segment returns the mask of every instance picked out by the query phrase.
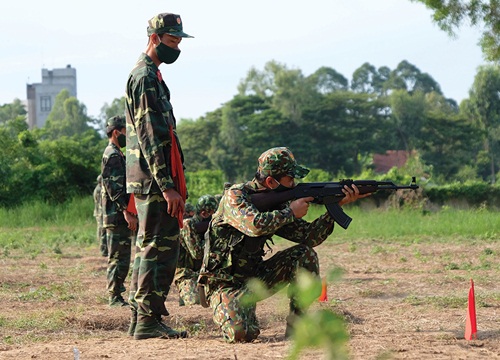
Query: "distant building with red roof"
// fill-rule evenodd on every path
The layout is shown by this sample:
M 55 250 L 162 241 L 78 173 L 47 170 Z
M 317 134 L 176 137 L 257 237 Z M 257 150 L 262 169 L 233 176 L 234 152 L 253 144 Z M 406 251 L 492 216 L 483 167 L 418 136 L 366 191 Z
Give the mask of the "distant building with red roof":
M 405 165 L 408 160 L 411 156 L 415 155 L 415 151 L 409 152 L 405 150 L 389 150 L 384 154 L 374 154 L 373 157 L 374 171 L 378 173 L 386 173 L 393 167 L 397 167 L 399 168 Z

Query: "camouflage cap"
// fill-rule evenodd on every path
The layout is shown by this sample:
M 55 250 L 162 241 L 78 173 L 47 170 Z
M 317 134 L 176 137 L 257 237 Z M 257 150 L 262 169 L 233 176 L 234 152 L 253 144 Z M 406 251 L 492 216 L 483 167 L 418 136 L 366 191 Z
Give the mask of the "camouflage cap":
M 126 127 L 126 123 L 125 118 L 126 117 L 117 115 L 108 119 L 106 123 L 106 131 L 109 132 L 115 129 L 119 129 L 124 128 Z
M 155 16 L 148 21 L 147 33 L 149 37 L 154 33 L 159 34 L 163 34 L 165 33 L 174 36 L 182 37 L 187 38 L 194 38 L 183 31 L 183 27 L 182 22 L 180 15 L 176 14 L 168 13 L 162 13 Z
M 285 147 L 276 147 L 268 150 L 261 154 L 258 160 L 258 172 L 265 176 L 287 175 L 298 179 L 304 178 L 309 173 L 309 169 L 297 164 L 297 163 L 291 151 Z
M 196 207 L 197 214 L 204 210 L 207 211 L 213 211 L 217 210 L 218 204 L 218 203 L 215 197 L 211 195 L 204 195 L 199 198 Z
M 194 211 L 195 211 L 195 207 L 190 203 L 186 203 L 185 206 L 185 212 L 188 213 Z

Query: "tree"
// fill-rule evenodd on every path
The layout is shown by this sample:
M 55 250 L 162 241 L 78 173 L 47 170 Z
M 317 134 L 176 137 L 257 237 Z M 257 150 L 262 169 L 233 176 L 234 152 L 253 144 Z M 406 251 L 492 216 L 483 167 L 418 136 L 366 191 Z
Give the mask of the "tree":
M 215 169 L 208 156 L 209 151 L 211 146 L 212 140 L 217 138 L 221 123 L 220 110 L 207 114 L 196 121 L 192 120 L 183 120 L 178 123 L 177 128 L 177 133 L 180 139 L 182 145 L 184 156 L 184 162 L 186 165 L 186 171 L 193 172 L 204 170 L 211 170 Z
M 297 124 L 301 123 L 302 117 L 302 111 L 305 105 L 309 103 L 316 93 L 314 88 L 318 84 L 307 80 L 299 69 L 288 69 L 286 66 L 275 61 L 271 61 L 265 64 L 264 71 L 259 71 L 254 68 L 250 70 L 245 79 L 240 82 L 238 89 L 240 95 L 256 95 L 265 98 L 271 99 L 274 107 Z
M 106 103 L 101 107 L 99 119 L 96 119 L 95 122 L 96 127 L 104 134 L 105 134 L 106 121 L 110 118 L 114 116 L 119 115 L 125 116 L 126 106 L 126 99 L 124 95 L 123 97 L 119 98 L 115 98 L 110 104 Z
M 324 170 L 332 174 L 346 173 L 353 174 L 361 172 L 361 167 L 365 161 L 373 152 L 385 150 L 385 142 L 381 135 L 387 132 L 387 120 L 382 110 L 385 106 L 384 102 L 378 99 L 373 95 L 363 93 L 359 94 L 347 91 L 342 92 L 338 91 L 323 97 L 321 101 L 306 109 L 304 113 L 304 125 L 298 132 L 305 141 L 302 143 L 301 150 L 296 156 L 300 155 L 300 159 L 310 167 Z
M 332 92 L 341 90 L 346 91 L 348 87 L 348 80 L 344 76 L 333 69 L 328 67 L 321 67 L 308 77 L 307 76 L 307 81 L 311 82 L 312 86 L 319 93 L 324 95 Z
M 27 113 L 22 102 L 18 99 L 14 99 L 13 103 L 7 104 L 0 106 L 0 124 L 5 123 L 10 120 L 16 119 L 17 117 L 21 117 L 25 118 Z
M 428 8 L 434 12 L 432 16 L 434 22 L 451 36 L 455 36 L 457 31 L 463 24 L 467 22 L 474 26 L 482 26 L 484 30 L 480 39 L 480 44 L 485 58 L 490 61 L 496 61 L 500 60 L 500 5 L 498 0 L 491 0 L 487 1 L 475 0 L 468 1 L 458 0 L 412 0 L 410 1 L 423 3 Z
M 390 74 L 389 79 L 384 84 L 385 89 L 398 90 L 405 90 L 410 93 L 418 91 L 425 93 L 435 92 L 441 95 L 441 90 L 439 85 L 428 73 L 423 73 L 414 65 L 403 59 L 398 65 Z
M 472 119 L 483 132 L 484 136 L 484 149 L 488 154 L 490 166 L 490 179 L 492 183 L 496 183 L 496 173 L 499 166 L 497 156 L 500 139 L 500 66 L 496 65 L 487 65 L 479 68 L 474 80 L 472 87 L 469 93 L 470 97 L 468 107 L 469 113 Z
M 404 90 L 396 90 L 389 96 L 389 100 L 391 109 L 394 128 L 398 141 L 395 149 L 403 149 L 409 152 L 416 149 L 418 141 L 421 135 L 420 131 L 424 122 L 426 110 L 425 94 L 420 91 L 411 94 Z
M 380 95 L 386 95 L 386 91 L 385 84 L 388 80 L 391 72 L 389 68 L 384 66 L 379 68 L 378 70 L 372 65 L 366 61 L 362 66 L 355 70 L 352 76 L 351 88 L 354 92 L 363 93 L 374 93 Z
M 71 136 L 81 134 L 92 129 L 88 124 L 93 122 L 93 120 L 87 116 L 85 105 L 80 103 L 76 98 L 70 96 L 68 90 L 63 89 L 56 97 L 53 109 L 49 114 L 45 125 L 42 130 L 44 137 L 52 139 L 56 139 L 62 136 Z
M 419 143 L 418 150 L 421 154 L 422 160 L 427 164 L 432 164 L 434 174 L 441 177 L 445 181 L 452 179 L 466 166 L 472 167 L 475 162 L 477 152 L 476 145 L 480 135 L 475 127 L 462 117 L 456 114 L 439 111 L 430 111 L 424 119 L 424 123 L 421 130 L 422 135 Z

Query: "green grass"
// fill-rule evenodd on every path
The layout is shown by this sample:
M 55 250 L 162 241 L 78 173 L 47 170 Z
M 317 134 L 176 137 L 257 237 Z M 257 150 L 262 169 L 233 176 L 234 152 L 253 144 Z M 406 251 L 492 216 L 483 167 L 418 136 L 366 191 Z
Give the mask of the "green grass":
M 51 226 L 81 225 L 92 221 L 95 222 L 93 215 L 93 198 L 89 195 L 88 197 L 76 198 L 62 204 L 52 204 L 47 202 L 37 201 L 10 209 L 0 208 L 0 228 L 20 228 L 35 227 L 37 228 Z
M 20 252 L 33 258 L 40 253 L 52 253 L 62 256 L 67 256 L 63 250 L 69 246 L 87 246 L 95 242 L 96 224 L 93 214 L 93 200 L 91 196 L 83 198 L 76 198 L 63 204 L 56 205 L 44 202 L 35 202 L 10 209 L 0 208 L 0 256 L 14 256 Z
M 370 211 L 354 206 L 346 206 L 344 211 L 354 219 L 347 230 L 337 226 L 329 241 L 342 242 L 353 240 L 396 240 L 403 243 L 466 241 L 494 240 L 500 236 L 500 225 L 497 212 L 485 210 L 456 210 L 448 208 L 439 212 L 427 213 L 417 210 L 374 209 Z M 93 215 L 93 198 L 89 197 L 77 198 L 63 204 L 55 205 L 43 202 L 36 202 L 11 209 L 0 208 L 0 256 L 8 256 L 19 251 L 34 257 L 41 252 L 67 256 L 65 250 L 69 245 L 80 246 L 94 245 L 96 225 Z M 313 205 L 305 219 L 312 221 L 326 211 L 323 206 Z M 483 269 L 490 266 L 488 259 L 488 249 L 484 249 Z M 370 251 L 382 254 L 388 251 L 385 247 L 376 246 Z M 456 264 L 450 261 L 448 268 L 464 268 L 464 264 Z M 356 252 L 356 245 L 352 245 L 349 251 Z
M 433 213 L 424 214 L 418 210 L 399 210 L 391 209 L 387 210 L 377 209 L 371 211 L 365 210 L 353 206 L 343 209 L 353 219 L 347 231 L 337 225 L 332 238 L 335 242 L 354 239 L 392 239 L 407 240 L 411 242 L 417 242 L 432 239 L 432 241 L 457 241 L 474 239 L 479 240 L 490 240 L 498 238 L 500 234 L 500 221 L 498 221 L 498 212 L 483 210 L 460 210 L 448 209 Z M 322 214 L 326 210 L 319 206 L 313 206 L 305 219 L 310 221 Z

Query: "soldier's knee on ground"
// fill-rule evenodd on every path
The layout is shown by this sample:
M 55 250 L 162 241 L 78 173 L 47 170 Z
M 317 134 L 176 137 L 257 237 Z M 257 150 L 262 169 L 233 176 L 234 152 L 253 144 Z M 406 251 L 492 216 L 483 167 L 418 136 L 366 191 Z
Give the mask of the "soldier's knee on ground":
M 260 330 L 251 326 L 246 326 L 248 325 L 241 322 L 235 323 L 229 318 L 228 324 L 223 325 L 222 328 L 223 337 L 226 341 L 231 343 L 240 342 L 250 342 L 256 339 L 260 333 Z
M 221 330 L 224 339 L 230 343 L 237 342 L 249 342 L 256 339 L 260 333 L 258 322 L 255 315 L 255 307 L 249 307 L 241 306 L 239 299 L 242 293 L 238 290 L 234 291 L 223 291 L 213 294 L 210 299 L 210 305 L 213 311 L 213 317 L 214 323 L 218 325 Z

